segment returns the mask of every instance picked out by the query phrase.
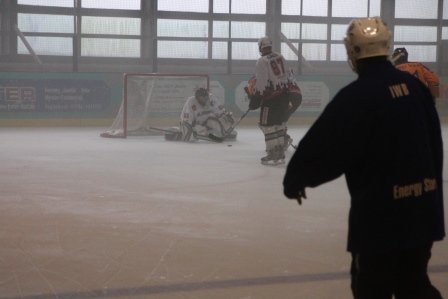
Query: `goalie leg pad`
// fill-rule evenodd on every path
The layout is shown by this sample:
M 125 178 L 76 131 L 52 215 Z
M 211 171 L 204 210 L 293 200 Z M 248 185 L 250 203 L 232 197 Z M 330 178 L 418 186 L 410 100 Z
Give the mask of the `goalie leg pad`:
M 236 140 L 237 134 L 237 132 L 233 130 L 229 131 L 231 127 L 231 126 L 230 122 L 223 121 L 223 119 L 227 118 L 229 116 L 225 116 L 225 118 L 222 118 L 210 117 L 206 120 L 205 125 L 208 129 L 208 134 L 210 134 L 219 138 L 221 138 L 225 140 L 232 141 Z
M 286 127 L 285 123 L 280 124 L 282 125 L 276 125 L 274 126 L 277 134 L 276 135 L 276 140 L 277 144 L 276 145 L 283 148 L 285 144 L 285 141 Z
M 285 124 L 280 124 L 282 125 L 264 126 L 260 126 L 260 128 L 263 132 L 265 136 L 266 150 L 268 151 L 272 149 L 277 146 L 282 147 L 284 146 L 285 142 L 285 132 L 286 128 Z
M 194 139 L 193 129 L 192 125 L 187 122 L 181 122 L 180 126 L 181 134 L 181 140 L 184 141 L 189 141 L 193 139 Z
M 260 128 L 264 134 L 266 146 L 266 150 L 269 151 L 273 149 L 277 144 L 277 135 L 278 133 L 276 129 L 276 126 L 260 126 Z
M 178 141 L 182 140 L 182 133 L 179 127 L 172 127 L 165 131 L 164 136 L 165 140 L 170 141 Z
M 268 165 L 273 164 L 275 165 L 283 163 L 285 158 L 284 151 L 284 137 L 285 127 L 282 125 L 276 125 L 272 126 L 259 126 L 263 132 L 265 136 L 265 140 L 266 146 L 267 156 L 261 158 L 261 164 Z
M 216 136 L 223 137 L 225 134 L 225 129 L 222 123 L 221 124 L 221 120 L 215 117 L 210 117 L 205 121 L 205 125 L 208 129 L 208 133 L 210 133 Z

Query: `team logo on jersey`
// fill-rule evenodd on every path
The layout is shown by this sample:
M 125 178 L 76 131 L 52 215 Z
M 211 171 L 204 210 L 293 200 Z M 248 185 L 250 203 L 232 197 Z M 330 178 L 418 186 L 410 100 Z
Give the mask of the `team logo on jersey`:
M 198 110 L 197 109 L 196 105 L 192 105 L 192 110 L 194 111 Z

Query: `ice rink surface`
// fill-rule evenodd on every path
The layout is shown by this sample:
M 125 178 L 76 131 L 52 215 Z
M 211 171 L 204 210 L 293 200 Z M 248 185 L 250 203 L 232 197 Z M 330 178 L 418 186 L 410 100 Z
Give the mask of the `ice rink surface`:
M 346 252 L 347 220 L 349 197 L 343 177 L 314 189 L 307 189 L 308 199 L 300 206 L 282 195 L 282 181 L 286 166 L 263 166 L 258 161 L 264 153 L 263 135 L 257 127 L 239 129 L 238 141 L 220 144 L 167 142 L 161 137 L 131 137 L 127 139 L 107 139 L 98 137 L 103 128 L 1 128 L 0 177 L 0 299 L 100 298 L 247 299 L 257 298 L 350 299 L 349 272 L 350 255 Z M 448 299 L 448 241 L 435 243 L 430 268 L 431 279 Z M 306 126 L 290 128 L 289 132 L 296 144 L 307 130 Z M 291 158 L 293 152 L 291 147 L 286 158 Z M 448 129 L 444 127 L 445 141 Z

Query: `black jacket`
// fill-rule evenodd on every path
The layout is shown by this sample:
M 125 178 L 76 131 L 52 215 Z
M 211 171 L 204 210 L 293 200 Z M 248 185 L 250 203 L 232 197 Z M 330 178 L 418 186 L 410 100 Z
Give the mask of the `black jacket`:
M 352 252 L 365 253 L 378 253 L 409 248 L 441 239 L 445 236 L 444 225 L 442 181 L 443 151 L 440 123 L 433 99 L 428 89 L 414 77 L 397 69 L 387 60 L 366 59 L 358 79 L 342 89 L 327 106 L 321 115 L 300 142 L 297 150 L 288 165 L 283 183 L 285 196 L 295 198 L 300 190 L 306 187 L 314 187 L 334 179 L 344 174 L 351 197 L 349 220 L 348 250 Z

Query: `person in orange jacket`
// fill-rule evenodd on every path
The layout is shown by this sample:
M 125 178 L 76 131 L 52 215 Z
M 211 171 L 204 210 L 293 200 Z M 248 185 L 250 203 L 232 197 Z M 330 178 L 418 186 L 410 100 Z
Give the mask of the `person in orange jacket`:
M 437 75 L 420 62 L 408 62 L 408 53 L 405 47 L 395 49 L 392 55 L 392 60 L 396 67 L 400 70 L 410 73 L 416 77 L 424 84 L 430 89 L 433 98 L 439 97 L 439 79 Z

